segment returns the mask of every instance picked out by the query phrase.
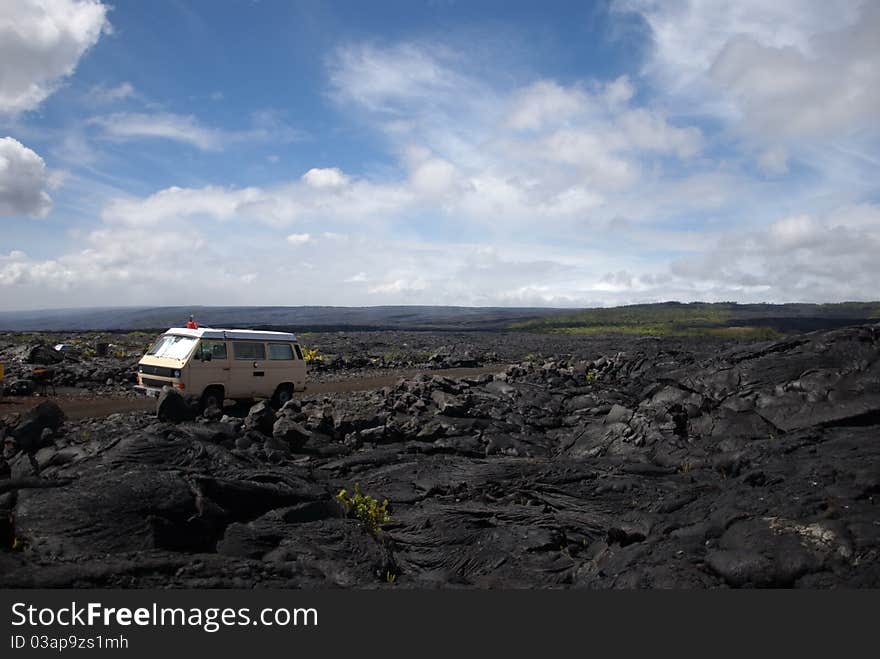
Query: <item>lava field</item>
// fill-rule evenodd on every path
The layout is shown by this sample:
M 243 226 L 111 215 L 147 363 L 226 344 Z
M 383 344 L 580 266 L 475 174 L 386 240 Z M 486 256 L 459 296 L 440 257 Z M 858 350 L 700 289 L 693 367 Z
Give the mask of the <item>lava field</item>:
M 325 396 L 305 394 L 276 411 L 264 401 L 242 409 L 204 410 L 167 389 L 154 411 L 69 420 L 51 398 L 3 422 L 4 456 L 0 466 L 0 587 L 337 588 L 571 588 L 880 587 L 880 325 L 863 325 L 761 342 L 716 341 L 682 338 L 596 338 L 490 333 L 457 335 L 388 333 L 314 336 L 326 353 L 365 355 L 339 368 L 400 368 L 415 365 L 498 365 L 497 372 L 454 380 L 439 371 L 403 378 L 385 389 Z M 94 382 L 126 381 L 123 367 Z

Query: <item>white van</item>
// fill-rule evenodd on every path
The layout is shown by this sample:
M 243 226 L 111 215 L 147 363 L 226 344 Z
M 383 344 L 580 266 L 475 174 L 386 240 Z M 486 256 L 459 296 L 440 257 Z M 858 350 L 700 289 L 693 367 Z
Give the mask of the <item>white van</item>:
M 221 407 L 225 399 L 244 400 L 258 398 L 270 398 L 279 406 L 291 399 L 296 390 L 305 390 L 306 367 L 301 348 L 294 334 L 281 332 L 204 328 L 195 329 L 171 328 L 158 338 L 139 362 L 137 390 L 157 397 L 164 386 L 170 386 L 184 393 L 193 394 L 201 398 L 203 408 L 215 405 Z

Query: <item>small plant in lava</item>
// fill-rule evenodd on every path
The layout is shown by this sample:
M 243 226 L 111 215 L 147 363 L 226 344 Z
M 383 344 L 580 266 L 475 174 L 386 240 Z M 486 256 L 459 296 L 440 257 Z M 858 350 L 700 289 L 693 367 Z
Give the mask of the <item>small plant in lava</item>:
M 323 356 L 319 354 L 319 350 L 315 348 L 309 349 L 308 348 L 303 351 L 303 357 L 306 362 L 314 362 L 323 361 Z
M 353 493 L 348 493 L 347 489 L 342 489 L 336 496 L 336 500 L 343 506 L 348 516 L 359 519 L 367 529 L 374 535 L 378 535 L 381 531 L 380 525 L 392 521 L 388 509 L 389 502 L 386 498 L 381 504 L 372 497 L 361 493 L 359 484 L 356 482 Z

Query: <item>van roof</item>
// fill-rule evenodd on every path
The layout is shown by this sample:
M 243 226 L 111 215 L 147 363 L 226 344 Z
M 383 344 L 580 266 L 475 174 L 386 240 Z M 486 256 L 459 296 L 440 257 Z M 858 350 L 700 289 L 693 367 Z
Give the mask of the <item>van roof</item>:
M 209 328 L 208 327 L 195 329 L 183 328 L 171 328 L 164 333 L 168 334 L 186 336 L 197 338 L 220 339 L 257 340 L 272 341 L 286 341 L 297 342 L 297 337 L 292 333 L 255 330 L 233 329 Z

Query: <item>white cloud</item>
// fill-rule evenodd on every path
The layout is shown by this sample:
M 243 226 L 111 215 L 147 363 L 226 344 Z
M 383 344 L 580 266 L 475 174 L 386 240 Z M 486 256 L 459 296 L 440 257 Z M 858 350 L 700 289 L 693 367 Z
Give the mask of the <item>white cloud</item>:
M 675 125 L 660 108 L 633 106 L 634 86 L 626 76 L 607 82 L 591 81 L 566 85 L 545 78 L 511 89 L 500 89 L 496 80 L 480 78 L 452 50 L 432 44 L 407 43 L 383 48 L 374 45 L 342 48 L 329 64 L 333 95 L 350 115 L 354 113 L 384 131 L 401 158 L 407 177 L 405 188 L 410 197 L 407 210 L 441 213 L 445 219 L 496 226 L 519 227 L 539 221 L 551 222 L 560 228 L 571 221 L 593 219 L 598 209 L 610 208 L 610 199 L 653 177 L 651 159 L 692 159 L 702 151 L 705 139 L 697 127 Z
M 597 286 L 598 290 L 619 291 L 632 289 L 636 281 L 632 274 L 625 270 L 607 273 L 601 277 Z
M 759 0 L 741 0 L 735 3 L 715 3 L 680 0 L 676 2 L 657 2 L 650 0 L 616 0 L 615 5 L 618 10 L 636 12 L 643 16 L 651 30 L 655 56 L 648 63 L 649 71 L 659 77 L 666 86 L 677 92 L 698 83 L 730 39 L 736 35 L 749 35 L 762 43 L 776 48 L 795 47 L 806 52 L 810 49 L 811 35 L 824 31 L 840 29 L 857 22 L 860 4 L 845 1 L 811 0 L 780 0 L 770 3 Z
M 424 291 L 428 286 L 427 282 L 421 277 L 416 276 L 412 278 L 401 278 L 392 280 L 369 288 L 368 292 L 373 295 L 386 295 L 409 294 Z
M 470 78 L 460 74 L 447 64 L 456 61 L 457 56 L 448 49 L 436 44 L 426 46 L 413 43 L 403 43 L 390 47 L 380 48 L 367 43 L 338 49 L 329 62 L 331 84 L 338 98 L 346 102 L 353 102 L 372 111 L 394 114 L 409 114 L 409 104 L 442 99 L 448 103 L 450 94 L 457 94 L 471 86 Z
M 219 151 L 232 144 L 259 142 L 286 143 L 300 139 L 301 134 L 287 125 L 275 112 L 261 111 L 254 114 L 251 119 L 252 127 L 240 130 L 229 130 L 204 126 L 196 116 L 162 112 L 157 113 L 141 112 L 121 112 L 92 118 L 89 123 L 100 128 L 102 134 L 105 138 L 117 141 L 124 141 L 148 139 L 164 139 L 188 144 L 207 151 Z
M 606 102 L 612 107 L 620 106 L 630 101 L 635 93 L 635 89 L 627 76 L 621 76 L 605 86 L 603 95 Z
M 267 240 L 265 232 L 231 223 L 218 232 L 210 220 L 194 219 L 156 227 L 108 223 L 86 235 L 82 246 L 54 259 L 39 259 L 20 254 L 0 258 L 0 280 L 4 308 L 93 305 L 96 298 L 104 304 L 130 304 L 133 299 L 149 304 L 272 304 L 294 296 L 298 304 L 336 304 L 351 305 L 408 303 L 427 304 L 518 304 L 523 301 L 504 292 L 526 287 L 545 286 L 548 294 L 576 301 L 591 300 L 589 289 L 596 278 L 592 271 L 604 272 L 620 261 L 619 256 L 574 248 L 547 249 L 534 244 L 522 248 L 399 240 L 384 233 L 329 239 L 321 246 L 321 262 L 312 267 L 298 259 L 291 260 L 283 235 Z M 352 276 L 351 264 L 356 263 L 360 269 Z M 241 285 L 259 282 L 258 289 Z M 150 267 L 144 270 L 144 259 L 149 259 Z
M 880 246 L 880 208 L 872 203 L 838 208 L 822 216 L 804 214 L 780 218 L 763 229 L 727 234 L 713 247 L 700 254 L 673 263 L 671 269 L 681 289 L 689 291 L 689 297 L 703 295 L 710 299 L 731 299 L 778 302 L 793 301 L 813 302 L 876 299 L 876 282 L 880 276 L 880 262 L 875 258 Z
M 338 170 L 310 170 L 311 176 L 291 183 L 269 187 L 228 188 L 213 186 L 198 188 L 168 187 L 144 198 L 117 198 L 108 203 L 101 215 L 106 222 L 134 225 L 149 225 L 190 218 L 208 218 L 220 221 L 256 222 L 277 226 L 312 220 L 348 222 L 382 218 L 384 214 L 398 212 L 410 204 L 413 198 L 406 190 L 396 186 L 376 184 L 360 180 L 351 181 Z M 329 179 L 347 182 L 339 185 L 331 185 Z
M 115 86 L 109 87 L 102 85 L 98 85 L 94 86 L 89 90 L 87 100 L 90 104 L 97 105 L 102 105 L 116 103 L 131 98 L 135 95 L 135 90 L 132 84 L 126 81 Z
M 232 222 L 219 234 L 207 219 L 175 223 L 169 230 L 109 223 L 85 236 L 85 247 L 53 259 L 34 259 L 18 251 L 0 257 L 0 283 L 6 308 L 60 305 L 89 305 L 99 298 L 106 304 L 129 304 L 133 298 L 148 304 L 276 304 L 295 295 L 298 304 L 450 304 L 520 306 L 587 306 L 655 301 L 662 299 L 768 301 L 864 299 L 872 297 L 880 271 L 875 255 L 880 247 L 880 208 L 872 204 L 845 207 L 822 216 L 786 216 L 750 232 L 728 233 L 707 248 L 700 247 L 691 258 L 675 260 L 670 272 L 662 262 L 649 262 L 630 249 L 613 249 L 610 245 L 632 244 L 629 233 L 609 239 L 609 246 L 584 247 L 574 243 L 551 247 L 536 242 L 520 245 L 504 242 L 485 244 L 408 241 L 368 232 L 344 237 L 323 237 L 321 265 L 311 268 L 291 257 L 283 233 L 275 240 L 267 240 L 265 234 Z M 141 267 L 147 255 L 150 262 L 149 273 Z M 258 289 L 241 285 L 260 281 Z M 650 250 L 662 244 L 648 240 Z M 352 275 L 351 263 L 361 268 Z
M 530 154 L 552 164 L 570 165 L 577 167 L 579 174 L 585 178 L 587 183 L 598 189 L 616 189 L 628 187 L 636 183 L 640 174 L 640 165 L 637 161 L 613 150 L 606 137 L 597 131 L 589 130 L 563 129 L 550 134 L 536 143 L 518 145 L 523 151 L 521 157 L 526 157 Z
M 24 291 L 45 291 L 45 298 L 62 301 L 72 294 L 82 304 L 89 304 L 89 297 L 94 301 L 95 291 L 109 291 L 113 303 L 120 304 L 134 291 L 142 294 L 156 285 L 173 285 L 175 266 L 178 273 L 200 262 L 200 257 L 206 253 L 206 242 L 195 231 L 183 229 L 173 232 L 159 233 L 133 228 L 112 227 L 94 230 L 87 237 L 87 248 L 52 259 L 38 260 L 27 257 L 0 259 L 0 285 Z M 166 273 L 146 272 L 142 266 L 144 254 L 149 254 L 168 268 Z
M 54 0 L 50 2 L 34 0 L 4 0 L 0 20 L 0 113 L 15 114 L 35 108 L 57 88 L 63 78 L 72 74 L 84 53 L 97 42 L 102 33 L 110 29 L 106 16 L 109 7 L 96 0 Z
M 769 229 L 769 234 L 774 245 L 786 249 L 813 246 L 826 232 L 825 228 L 808 215 L 800 215 L 781 219 L 772 224 Z
M 584 252 L 578 241 L 599 239 L 589 227 L 601 227 L 614 213 L 624 194 L 650 184 L 663 187 L 643 165 L 643 157 L 691 158 L 703 147 L 699 130 L 674 125 L 658 109 L 633 106 L 634 87 L 626 77 L 605 83 L 564 85 L 545 80 L 503 92 L 454 68 L 464 64 L 445 51 L 420 50 L 412 46 L 347 51 L 364 57 L 335 62 L 334 82 L 351 81 L 354 90 L 336 89 L 336 95 L 377 127 L 387 128 L 386 115 L 392 114 L 412 126 L 388 134 L 400 158 L 396 174 L 379 178 L 355 177 L 335 167 L 315 167 L 289 182 L 271 186 L 167 188 L 147 196 L 112 199 L 100 213 L 107 233 L 125 235 L 173 226 L 175 232 L 199 231 L 215 236 L 211 249 L 233 249 L 213 263 L 203 254 L 204 268 L 225 271 L 237 283 L 254 274 L 252 264 L 233 266 L 246 223 L 264 224 L 252 234 L 265 236 L 265 228 L 297 226 L 296 234 L 283 233 L 270 247 L 252 243 L 247 251 L 268 269 L 291 267 L 281 256 L 281 245 L 302 244 L 321 236 L 328 255 L 317 278 L 303 277 L 304 266 L 297 263 L 297 281 L 312 287 L 318 303 L 329 281 L 369 284 L 333 295 L 352 295 L 346 302 L 357 304 L 365 289 L 373 303 L 413 302 L 461 304 L 514 304 L 529 300 L 558 304 L 594 301 L 603 290 L 601 274 L 624 266 L 637 273 L 634 259 L 605 250 Z M 110 115 L 103 128 L 120 136 L 160 134 L 211 149 L 222 140 L 219 131 L 207 131 L 192 117 L 157 115 Z M 501 237 L 499 245 L 475 251 L 431 243 L 473 229 Z M 525 252 L 511 251 L 510 236 L 526 236 L 540 224 L 541 238 Z M 390 56 L 403 52 L 431 65 L 427 74 L 410 79 L 409 64 Z M 570 242 L 572 230 L 579 236 L 571 247 L 538 259 L 543 240 Z M 416 218 L 440 236 L 422 242 Z M 363 88 L 358 71 L 378 78 L 377 89 Z M 406 244 L 396 237 L 401 227 L 414 239 Z M 210 226 L 212 222 L 226 223 L 220 234 Z M 358 274 L 351 275 L 350 263 L 359 263 Z M 626 213 L 636 221 L 647 213 Z
M 43 217 L 47 215 L 52 206 L 52 200 L 47 191 L 51 186 L 51 178 L 41 157 L 12 137 L 0 138 L 0 215 L 26 215 L 34 217 Z
M 341 172 L 338 168 L 312 168 L 305 173 L 302 177 L 302 181 L 310 187 L 319 189 L 330 188 L 338 188 L 346 185 L 349 181 L 348 177 Z
M 587 110 L 591 102 L 589 95 L 579 89 L 564 88 L 554 81 L 541 80 L 519 91 L 516 95 L 507 123 L 511 127 L 518 130 L 537 130 L 548 124 L 555 125 Z
M 290 243 L 294 245 L 302 245 L 308 243 L 312 241 L 312 237 L 309 233 L 305 233 L 299 234 L 293 233 L 295 234 L 289 234 L 286 239 Z
M 459 175 L 454 165 L 441 158 L 429 158 L 415 165 L 410 171 L 409 180 L 415 194 L 426 200 L 440 200 L 453 190 L 458 184 Z
M 219 220 L 229 220 L 237 217 L 250 204 L 258 203 L 263 196 L 261 191 L 255 188 L 229 189 L 209 186 L 201 189 L 188 189 L 176 187 L 167 188 L 145 198 L 114 199 L 107 205 L 102 213 L 102 219 L 108 222 L 135 226 L 142 225 L 150 225 L 196 216 L 206 216 Z
M 339 50 L 328 64 L 333 96 L 351 120 L 383 137 L 396 160 L 345 171 L 326 162 L 291 173 L 288 181 L 269 185 L 170 187 L 145 196 L 117 197 L 103 207 L 101 228 L 86 236 L 78 250 L 50 260 L 0 256 L 0 278 L 6 307 L 56 299 L 72 304 L 140 300 L 151 303 L 270 304 L 294 298 L 298 304 L 441 304 L 577 306 L 672 299 L 821 300 L 870 297 L 876 288 L 879 215 L 876 205 L 856 202 L 876 193 L 874 144 L 836 141 L 834 150 L 822 146 L 844 126 L 871 131 L 861 113 L 824 119 L 827 137 L 816 137 L 819 124 L 804 113 L 785 129 L 774 125 L 775 105 L 815 87 L 799 78 L 804 63 L 828 50 L 813 17 L 770 29 L 775 10 L 760 10 L 750 17 L 733 7 L 741 35 L 708 19 L 715 10 L 662 3 L 650 10 L 682 17 L 687 30 L 709 30 L 696 39 L 661 31 L 649 79 L 589 80 L 564 83 L 543 77 L 516 84 L 516 76 L 487 76 L 453 50 L 430 43 L 354 46 Z M 238 131 L 207 127 L 194 117 L 142 113 L 99 117 L 106 136 L 122 140 L 161 137 L 215 150 L 243 140 L 262 140 L 285 127 L 274 112 L 254 117 L 250 128 Z M 694 114 L 710 109 L 721 122 L 689 123 L 685 100 L 696 88 L 712 92 Z M 319 242 L 320 259 L 291 259 L 291 246 Z M 765 55 L 778 80 L 763 79 L 751 58 Z M 151 259 L 151 277 L 142 276 L 130 263 Z M 827 24 L 832 33 L 851 24 L 836 18 Z M 767 53 L 739 45 L 738 39 L 757 43 Z M 665 76 L 672 84 L 667 88 L 649 86 Z M 704 43 L 707 34 L 717 34 L 723 43 Z M 767 95 L 768 116 L 760 117 L 763 95 Z
M 849 135 L 865 128 L 876 132 L 876 118 L 880 105 L 880 53 L 875 44 L 880 25 L 880 5 L 874 2 L 851 2 L 847 0 L 781 0 L 768 3 L 761 0 L 749 0 L 733 3 L 708 3 L 689 0 L 659 3 L 648 0 L 620 0 L 617 8 L 640 13 L 651 28 L 655 48 L 647 71 L 657 78 L 658 85 L 682 102 L 683 111 L 701 111 L 716 114 L 761 138 L 824 138 Z
M 621 148 L 664 153 L 673 153 L 682 158 L 688 158 L 698 153 L 702 147 L 702 133 L 697 127 L 680 128 L 671 124 L 661 115 L 643 108 L 638 108 L 621 113 L 618 122 L 620 134 L 615 137 L 621 141 Z
M 758 159 L 758 165 L 761 171 L 768 175 L 780 175 L 788 173 L 788 154 L 786 149 L 777 146 L 762 151 Z
M 793 47 L 776 48 L 764 45 L 749 37 L 732 37 L 710 68 L 710 74 L 735 100 L 748 127 L 761 135 L 794 138 L 850 134 L 863 127 L 876 128 L 876 117 L 880 107 L 880 56 L 876 45 L 876 36 L 880 30 L 880 11 L 870 11 L 864 22 L 835 38 L 825 35 L 814 39 L 819 52 L 812 58 Z M 837 39 L 847 39 L 847 45 L 843 48 Z
M 186 143 L 205 150 L 219 150 L 224 145 L 224 135 L 222 131 L 204 127 L 194 116 L 169 113 L 117 113 L 95 118 L 90 121 L 102 129 L 104 135 L 112 139 L 121 140 L 152 138 L 159 138 Z

